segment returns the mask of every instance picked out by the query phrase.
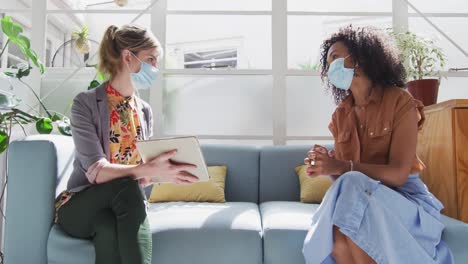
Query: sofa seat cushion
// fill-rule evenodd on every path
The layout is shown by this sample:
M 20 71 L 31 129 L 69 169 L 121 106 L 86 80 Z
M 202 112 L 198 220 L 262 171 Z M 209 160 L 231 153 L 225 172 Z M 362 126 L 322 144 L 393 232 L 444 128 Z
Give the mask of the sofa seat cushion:
M 298 202 L 276 202 L 265 202 L 260 205 L 260 210 L 263 228 L 264 252 L 264 264 L 271 264 L 292 263 L 296 264 L 305 263 L 302 252 L 303 243 L 307 233 L 311 225 L 311 218 L 319 206 L 318 204 L 306 204 Z
M 262 263 L 261 221 L 257 204 L 241 202 L 213 203 L 195 203 L 173 202 L 167 203 L 151 204 L 149 209 L 150 223 L 153 234 L 153 263 L 171 263 L 175 264 L 190 263 Z
M 49 234 L 47 245 L 47 264 L 95 264 L 95 251 L 92 242 L 87 240 L 80 239 L 76 239 L 69 236 L 57 225 L 53 225 Z
M 468 263 L 468 253 L 466 245 L 466 242 L 468 238 L 468 224 L 452 218 L 448 217 L 444 215 L 441 215 L 441 221 L 445 226 L 442 237 L 442 240 L 446 242 L 450 248 L 452 253 L 454 257 L 455 263 Z
M 153 236 L 153 259 L 152 263 L 165 264 L 193 263 L 208 264 L 212 263 L 231 264 L 231 263 L 262 264 L 262 231 L 260 215 L 258 205 L 253 203 L 239 202 L 215 203 L 204 203 L 171 202 L 149 204 L 148 216 Z M 53 226 L 49 236 L 48 247 L 48 263 L 53 264 L 57 263 L 66 264 L 93 264 L 95 255 L 93 246 L 90 241 L 68 237 L 58 226 Z

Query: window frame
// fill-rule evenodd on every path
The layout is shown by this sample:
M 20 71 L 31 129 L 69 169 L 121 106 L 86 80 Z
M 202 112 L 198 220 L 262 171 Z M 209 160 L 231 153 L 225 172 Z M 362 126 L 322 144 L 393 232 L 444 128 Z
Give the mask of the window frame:
M 272 95 L 273 115 L 273 135 L 198 135 L 200 139 L 215 140 L 271 140 L 274 145 L 286 145 L 288 141 L 307 140 L 332 140 L 331 137 L 309 135 L 299 136 L 288 136 L 286 112 L 287 108 L 286 97 L 286 78 L 292 76 L 319 76 L 319 71 L 288 69 L 287 39 L 288 35 L 287 22 L 289 16 L 321 16 L 325 15 L 340 16 L 392 16 L 392 27 L 403 32 L 407 30 L 409 17 L 420 16 L 408 11 L 408 5 L 405 0 L 392 0 L 392 12 L 315 12 L 287 11 L 287 1 L 281 0 L 272 0 L 271 10 L 263 11 L 237 11 L 233 10 L 219 11 L 187 10 L 167 10 L 167 0 L 158 0 L 152 8 L 142 9 L 95 9 L 89 10 L 47 9 L 47 0 L 33 0 L 31 8 L 19 9 L 0 9 L 0 13 L 6 14 L 15 13 L 30 13 L 33 27 L 31 37 L 33 48 L 37 50 L 40 57 L 44 62 L 45 54 L 47 16 L 51 14 L 61 14 L 65 13 L 82 14 L 100 13 L 123 14 L 149 14 L 151 18 L 151 29 L 159 39 L 164 48 L 166 44 L 166 19 L 168 15 L 178 14 L 199 15 L 267 15 L 271 17 L 272 69 L 218 69 L 214 70 L 198 69 L 164 69 L 164 62 L 160 63 L 162 77 L 168 75 L 174 76 L 195 75 L 203 76 L 208 75 L 255 75 L 259 76 L 268 75 L 273 77 Z M 162 106 L 163 94 L 163 89 L 152 89 L 149 96 L 149 102 L 153 108 L 153 112 L 156 117 L 154 127 L 155 137 L 176 136 L 164 133 L 162 120 L 163 112 Z M 468 17 L 468 13 L 426 13 L 430 17 Z M 67 69 L 47 68 L 49 75 L 69 73 L 79 72 L 75 69 Z M 450 72 L 446 71 L 440 73 L 442 77 L 468 77 L 468 72 Z M 32 76 L 32 83 L 36 84 L 36 89 L 40 90 L 41 76 L 37 74 Z M 164 78 L 159 78 L 155 86 L 164 87 Z

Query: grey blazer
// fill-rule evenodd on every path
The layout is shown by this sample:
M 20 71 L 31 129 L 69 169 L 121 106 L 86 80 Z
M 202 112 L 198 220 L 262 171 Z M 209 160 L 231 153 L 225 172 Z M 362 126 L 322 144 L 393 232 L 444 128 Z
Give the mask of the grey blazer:
M 106 82 L 97 88 L 79 93 L 74 99 L 71 111 L 71 125 L 72 135 L 75 146 L 75 153 L 74 168 L 67 185 L 68 190 L 74 192 L 79 191 L 91 185 L 86 175 L 88 168 L 96 162 L 104 158 L 110 161 L 110 152 L 109 148 L 110 136 L 110 116 L 107 96 L 106 93 Z M 145 141 L 152 136 L 152 132 L 153 119 L 151 107 L 145 102 L 138 97 L 136 102 L 138 110 L 138 114 L 142 129 L 142 136 Z

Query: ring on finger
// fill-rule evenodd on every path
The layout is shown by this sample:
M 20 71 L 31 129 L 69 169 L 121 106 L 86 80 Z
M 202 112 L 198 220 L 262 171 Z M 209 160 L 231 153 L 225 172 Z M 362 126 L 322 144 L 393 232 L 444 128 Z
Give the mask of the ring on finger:
M 315 166 L 315 159 L 312 159 L 310 162 L 311 167 L 312 166 Z

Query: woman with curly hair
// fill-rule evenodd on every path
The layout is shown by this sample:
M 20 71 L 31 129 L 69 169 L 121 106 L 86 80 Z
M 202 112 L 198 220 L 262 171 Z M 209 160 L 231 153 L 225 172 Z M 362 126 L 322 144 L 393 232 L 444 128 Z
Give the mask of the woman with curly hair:
M 440 210 L 444 207 L 428 190 L 418 175 L 425 167 L 416 154 L 417 134 L 424 121 L 423 105 L 412 97 L 405 89 L 405 71 L 393 42 L 385 32 L 370 27 L 358 28 L 347 26 L 324 41 L 321 55 L 322 79 L 333 95 L 337 105 L 329 127 L 335 141 L 334 151 L 315 145 L 304 161 L 308 166 L 307 172 L 310 177 L 329 175 L 334 181 L 313 218 L 311 227 L 304 242 L 303 253 L 307 264 L 318 263 L 453 263 L 452 254 L 441 237 L 444 226 L 440 221 Z

